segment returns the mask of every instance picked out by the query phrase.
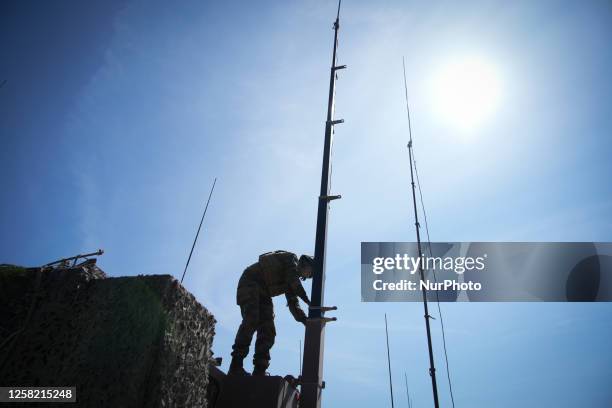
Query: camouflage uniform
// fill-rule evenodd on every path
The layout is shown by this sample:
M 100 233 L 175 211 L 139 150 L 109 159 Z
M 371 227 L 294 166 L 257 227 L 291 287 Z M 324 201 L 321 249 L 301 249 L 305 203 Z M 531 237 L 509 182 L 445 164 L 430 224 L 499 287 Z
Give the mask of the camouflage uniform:
M 242 318 L 242 322 L 238 330 L 233 347 L 232 357 L 242 360 L 248 355 L 250 344 L 254 333 L 257 332 L 253 362 L 255 367 L 264 370 L 269 366 L 270 354 L 269 352 L 274 343 L 276 332 L 274 324 L 274 315 L 272 297 L 285 294 L 289 308 L 296 321 L 305 322 L 306 316 L 303 310 L 299 307 L 298 297 L 309 303 L 308 298 L 300 281 L 300 277 L 297 266 L 299 261 L 295 254 L 284 251 L 277 251 L 260 255 L 259 261 L 245 269 L 239 281 L 237 291 L 237 303 L 240 307 Z

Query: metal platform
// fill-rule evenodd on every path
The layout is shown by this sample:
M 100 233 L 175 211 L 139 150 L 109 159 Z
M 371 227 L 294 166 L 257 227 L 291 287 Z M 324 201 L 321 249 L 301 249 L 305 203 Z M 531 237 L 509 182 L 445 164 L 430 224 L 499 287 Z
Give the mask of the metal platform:
M 230 376 L 226 375 L 216 367 L 210 367 L 209 388 L 209 404 L 211 408 L 298 408 L 299 393 L 295 387 L 295 379 L 290 376 L 285 377 L 277 376 Z

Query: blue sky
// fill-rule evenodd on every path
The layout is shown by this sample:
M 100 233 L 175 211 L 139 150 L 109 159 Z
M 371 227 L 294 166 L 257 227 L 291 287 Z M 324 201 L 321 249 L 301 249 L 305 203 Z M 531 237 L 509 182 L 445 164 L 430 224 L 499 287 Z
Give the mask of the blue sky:
M 1 183 L 0 262 L 35 266 L 80 252 L 106 249 L 98 264 L 111 275 L 181 274 L 213 177 L 219 179 L 185 285 L 218 319 L 214 349 L 227 363 L 239 317 L 234 291 L 240 272 L 262 252 L 282 248 L 305 254 L 313 251 L 335 3 L 330 1 L 217 3 L 197 1 L 125 1 L 111 2 L 3 2 L 0 6 L 0 80 L 8 80 L 0 90 Z M 401 58 L 405 55 L 416 152 L 433 241 L 612 241 L 611 130 L 612 6 L 606 1 L 574 2 L 549 1 L 395 2 L 344 1 L 338 60 L 350 68 L 341 72 L 337 90 L 337 116 L 347 121 L 337 129 L 334 147 L 332 192 L 344 197 L 332 204 L 328 234 L 327 303 L 337 305 L 339 321 L 327 327 L 324 400 L 327 406 L 381 407 L 388 403 L 383 314 L 389 315 L 396 404 L 405 406 L 402 372 L 407 371 L 415 406 L 432 406 L 422 311 L 420 304 L 361 304 L 359 282 L 360 241 L 413 241 Z M 443 304 L 456 407 L 598 407 L 611 405 L 612 329 L 610 304 Z M 456 127 L 436 111 L 430 85 L 441 67 L 470 55 L 494 65 L 501 87 L 498 106 L 479 126 L 467 131 Z M 272 373 L 296 372 L 301 331 L 280 299 L 275 300 L 278 333 L 271 369 Z M 449 406 L 438 325 L 433 324 L 442 406 Z

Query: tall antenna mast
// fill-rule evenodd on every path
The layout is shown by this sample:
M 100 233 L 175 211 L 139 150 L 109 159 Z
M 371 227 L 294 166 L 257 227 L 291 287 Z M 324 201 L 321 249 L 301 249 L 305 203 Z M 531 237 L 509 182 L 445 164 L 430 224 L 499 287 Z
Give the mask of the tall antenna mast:
M 406 106 L 409 131 L 409 142 L 407 146 L 409 154 L 411 181 L 414 213 L 417 242 L 418 256 L 421 257 L 422 253 L 420 233 L 420 225 L 418 219 L 418 215 L 416 197 L 416 191 L 413 167 L 413 159 L 412 148 L 413 142 L 412 137 L 410 116 L 408 100 L 406 75 L 405 70 L 405 62 L 403 57 L 403 69 L 405 90 Z M 427 292 L 421 284 L 424 309 L 424 315 L 426 326 L 428 348 L 430 367 L 429 371 L 432 383 L 432 388 L 435 408 L 439 408 L 439 404 L 435 368 L 431 335 L 430 324 L 429 320 L 431 317 L 428 310 Z M 419 262 L 419 270 L 421 282 L 425 280 L 422 262 Z
M 311 301 L 305 333 L 303 368 L 303 374 L 301 378 L 301 392 L 300 407 L 305 408 L 319 408 L 321 404 L 321 397 L 324 386 L 323 375 L 323 365 L 324 333 L 325 323 L 336 318 L 324 318 L 325 310 L 334 310 L 324 306 L 325 260 L 328 210 L 330 201 L 341 198 L 341 195 L 333 196 L 329 195 L 329 187 L 331 163 L 330 161 L 333 135 L 335 124 L 343 123 L 343 119 L 334 120 L 334 113 L 336 77 L 336 71 L 346 68 L 346 65 L 336 65 L 341 0 L 339 0 L 336 20 L 333 25 L 334 33 L 334 40 L 330 78 L 327 114 L 325 125 L 325 132 L 320 192 L 318 199 L 318 206 Z
M 394 408 L 394 400 L 393 393 L 392 380 L 391 367 L 390 358 L 389 337 L 388 333 L 387 316 L 385 312 L 385 321 L 386 341 L 387 349 L 388 365 L 389 383 L 390 389 L 391 407 Z

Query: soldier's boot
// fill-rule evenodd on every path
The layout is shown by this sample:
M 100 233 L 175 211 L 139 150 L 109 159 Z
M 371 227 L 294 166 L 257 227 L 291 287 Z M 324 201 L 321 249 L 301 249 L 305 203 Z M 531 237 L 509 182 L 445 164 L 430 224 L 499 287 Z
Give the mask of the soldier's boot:
M 271 375 L 266 371 L 266 368 L 260 367 L 255 367 L 252 373 L 253 376 L 267 376 Z
M 266 371 L 269 365 L 269 362 L 265 361 L 254 361 L 254 369 L 252 373 L 253 376 L 265 376 L 270 374 Z
M 243 358 L 235 356 L 233 356 L 231 361 L 229 370 L 228 371 L 228 375 L 236 375 L 247 376 L 251 375 L 243 368 Z

